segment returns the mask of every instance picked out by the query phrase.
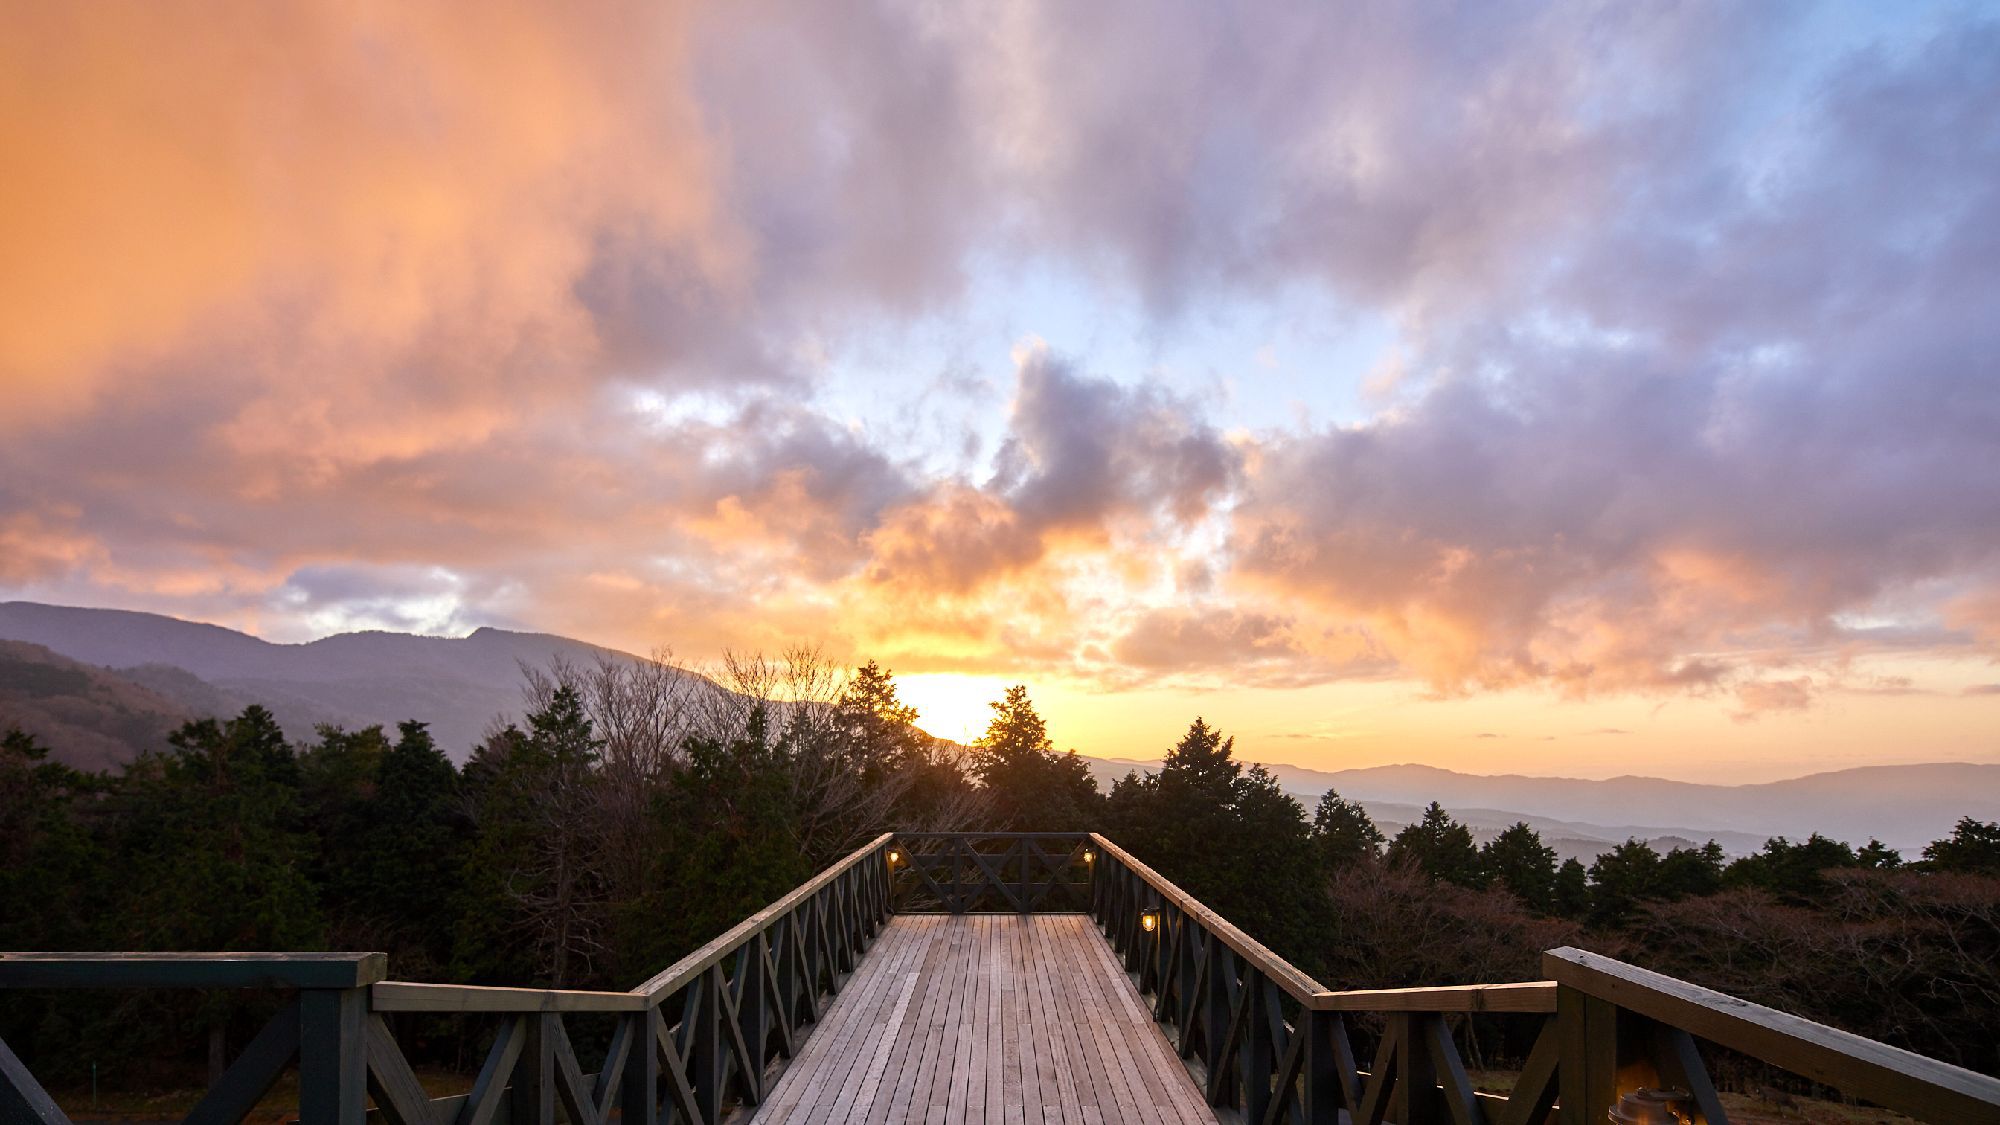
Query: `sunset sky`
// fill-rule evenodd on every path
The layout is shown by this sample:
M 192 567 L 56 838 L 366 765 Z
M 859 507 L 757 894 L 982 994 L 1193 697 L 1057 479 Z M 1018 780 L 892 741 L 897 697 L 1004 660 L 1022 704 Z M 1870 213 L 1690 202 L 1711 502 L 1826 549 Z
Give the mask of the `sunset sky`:
M 293 641 L 364 627 L 455 634 L 483 625 L 540 630 L 691 662 L 803 642 L 891 667 L 935 734 L 973 735 L 1004 684 L 1027 682 L 1060 744 L 1100 755 L 1158 757 L 1197 713 L 1237 736 L 1243 756 L 1330 769 L 1416 760 L 1471 771 L 1755 781 L 1859 764 L 2000 757 L 2000 8 L 1898 3 L 881 3 L 0 3 L 0 598 L 153 610 Z

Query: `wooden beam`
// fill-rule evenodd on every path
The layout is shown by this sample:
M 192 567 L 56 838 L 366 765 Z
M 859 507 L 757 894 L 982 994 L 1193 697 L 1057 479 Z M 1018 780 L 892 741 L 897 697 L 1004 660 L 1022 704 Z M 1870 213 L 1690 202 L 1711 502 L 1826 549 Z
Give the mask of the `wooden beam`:
M 7 1125 L 71 1125 L 68 1118 L 4 1041 L 0 1041 L 0 1123 Z
M 1928 1121 L 1968 1125 L 2000 1125 L 2000 1080 L 1586 951 L 1566 947 L 1544 953 L 1543 970 L 1562 985 L 1730 1049 L 1747 1054 L 1872 1103 Z
M 300 1003 L 296 998 L 272 1017 L 186 1117 L 182 1125 L 237 1125 L 271 1088 L 284 1069 L 298 1054 L 300 1043 Z
M 217 952 L 185 953 L 22 952 L 0 954 L 0 987 L 13 988 L 290 988 L 335 989 L 368 986 L 386 977 L 386 955 L 378 952 L 280 953 Z
M 1552 1013 L 1556 1010 L 1557 983 L 1553 981 L 1321 992 L 1305 1001 L 1308 1007 L 1318 1010 L 1376 1012 L 1414 1012 L 1459 1013 L 1477 1012 Z
M 647 997 L 633 993 L 557 990 L 384 981 L 371 985 L 371 1009 L 375 1011 L 399 1011 L 445 1013 L 519 1013 L 640 1011 L 651 1005 Z

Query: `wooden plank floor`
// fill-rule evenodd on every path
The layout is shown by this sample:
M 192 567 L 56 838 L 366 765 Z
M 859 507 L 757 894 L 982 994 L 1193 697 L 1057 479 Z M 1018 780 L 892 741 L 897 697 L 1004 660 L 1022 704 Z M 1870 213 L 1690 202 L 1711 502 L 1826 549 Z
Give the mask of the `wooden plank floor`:
M 1084 915 L 895 915 L 751 1120 L 759 1125 L 842 1122 L 1009 1125 L 1111 1125 L 1164 1122 L 1215 1123 L 1216 1119 L 1093 924 Z

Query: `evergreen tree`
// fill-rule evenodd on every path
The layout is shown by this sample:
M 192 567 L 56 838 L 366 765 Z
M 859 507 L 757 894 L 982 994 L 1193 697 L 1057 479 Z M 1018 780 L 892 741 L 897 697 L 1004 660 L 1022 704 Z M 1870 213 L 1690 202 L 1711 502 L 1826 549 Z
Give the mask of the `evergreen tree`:
M 1102 812 L 1103 800 L 1088 769 L 1074 751 L 1058 755 L 1046 731 L 1045 722 L 1035 710 L 1023 684 L 1008 688 L 1003 699 L 990 704 L 994 714 L 987 730 L 975 746 L 974 771 L 984 789 L 996 827 L 1019 831 L 1072 831 L 1093 828 Z
M 1404 827 L 1390 843 L 1385 858 L 1390 865 L 1410 865 L 1435 879 L 1474 889 L 1483 885 L 1478 848 L 1469 829 L 1452 818 L 1436 801 L 1427 807 L 1421 822 Z
M 1318 866 L 1303 809 L 1262 766 L 1245 767 L 1234 758 L 1234 742 L 1198 717 L 1166 756 L 1156 776 L 1129 774 L 1114 785 L 1105 816 L 1110 832 L 1124 846 L 1171 881 L 1280 952 L 1303 953 L 1313 917 L 1324 905 Z
M 1587 868 L 1577 859 L 1573 857 L 1565 860 L 1557 871 L 1552 893 L 1552 912 L 1555 916 L 1576 921 L 1583 921 L 1590 914 L 1591 902 Z
M 1538 834 L 1525 822 L 1517 822 L 1487 843 L 1480 851 L 1480 867 L 1487 884 L 1507 889 L 1531 910 L 1545 914 L 1553 912 L 1557 867 L 1555 850 L 1544 845 Z
M 1878 870 L 1890 870 L 1903 866 L 1903 859 L 1899 851 L 1889 847 L 1877 839 L 1871 838 L 1866 845 L 1856 852 L 1856 860 L 1861 867 Z
M 104 905 L 116 868 L 85 819 L 85 811 L 109 788 L 104 778 L 48 760 L 49 749 L 20 729 L 10 728 L 0 738 L 0 903 L 33 904 L 33 909 L 0 909 L 0 949 L 96 949 L 97 933 L 106 914 Z
M 462 972 L 479 976 L 518 973 L 560 988 L 587 976 L 601 948 L 605 919 L 602 825 L 595 770 L 600 744 L 576 690 L 565 684 L 554 689 L 545 706 L 528 715 L 528 732 L 510 727 L 487 740 L 467 766 L 467 789 L 476 810 L 478 833 L 467 853 L 465 891 L 455 957 Z
M 371 915 L 387 930 L 401 975 L 441 974 L 452 953 L 452 917 L 437 906 L 454 898 L 468 845 L 470 825 L 462 811 L 459 772 L 436 746 L 424 723 L 408 720 L 400 725 L 398 741 L 377 763 L 373 799 L 366 812 L 367 830 L 352 862 L 370 884 Z
M 1340 797 L 1336 791 L 1329 789 L 1319 800 L 1314 813 L 1311 828 L 1311 838 L 1314 850 L 1323 871 L 1328 874 L 1351 865 L 1378 859 L 1387 840 L 1359 802 L 1350 802 Z
M 1721 889 L 1726 857 L 1719 844 L 1711 840 L 1699 848 L 1674 847 L 1661 860 L 1657 876 L 1657 897 L 1671 901 L 1689 897 L 1710 895 Z
M 1857 868 L 1861 864 L 1853 849 L 1843 842 L 1814 833 L 1804 842 L 1794 843 L 1781 836 L 1769 839 L 1760 852 L 1737 860 L 1724 869 L 1722 883 L 1734 887 L 1753 887 L 1764 890 L 1791 904 L 1806 905 L 1828 894 L 1832 886 L 1821 874 L 1828 870 Z
M 1593 925 L 1615 927 L 1630 923 L 1639 902 L 1660 897 L 1659 869 L 1661 856 L 1647 843 L 1632 837 L 1624 842 L 1598 857 L 1589 868 L 1591 899 L 1590 921 Z
M 1951 837 L 1928 844 L 1923 851 L 1923 865 L 1932 870 L 2000 877 L 2000 823 L 1978 821 L 1968 816 L 1958 820 Z
M 171 753 L 142 755 L 128 770 L 118 793 L 116 864 L 129 893 L 117 917 L 119 933 L 105 935 L 118 948 L 141 950 L 297 950 L 319 946 L 323 927 L 309 870 L 315 842 L 302 828 L 298 762 L 270 712 L 254 704 L 223 724 L 210 718 L 186 724 L 170 736 Z

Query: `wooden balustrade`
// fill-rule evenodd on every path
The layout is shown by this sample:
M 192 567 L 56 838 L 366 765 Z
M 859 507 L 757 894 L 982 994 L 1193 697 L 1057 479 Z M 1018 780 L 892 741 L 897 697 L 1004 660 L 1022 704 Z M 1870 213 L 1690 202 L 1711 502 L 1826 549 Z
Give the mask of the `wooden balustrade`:
M 1728 1118 L 1704 1065 L 1697 1039 L 1740 1052 L 1875 1104 L 1941 1125 L 2000 1125 L 2000 1081 L 1580 950 L 1562 948 L 1544 954 L 1545 981 L 1465 986 L 1329 991 L 1102 836 L 1092 835 L 1095 875 L 1091 912 L 1214 1105 L 1235 1108 L 1247 1123 L 1335 1123 L 1343 1110 L 1356 1125 L 1542 1125 L 1602 1125 L 1619 1094 L 1641 1085 L 1673 1085 L 1690 1092 L 1696 1123 L 1727 1125 Z M 1473 1090 L 1447 1019 L 1478 1016 L 1539 1017 L 1541 1024 L 1512 1091 L 1505 1097 Z M 1382 1024 L 1372 1065 L 1359 1067 L 1346 1018 L 1371 1012 Z
M 1084 833 L 905 833 L 896 834 L 891 849 L 895 857 L 891 872 L 892 908 L 899 913 L 947 912 L 957 914 L 980 912 L 1045 913 L 1087 911 L 1090 892 L 1089 838 Z
M 1699 1041 L 1744 1054 L 1887 1108 L 1948 1125 L 2000 1125 L 2000 1081 L 1577 949 L 1544 954 L 1545 982 L 1330 991 L 1101 835 L 1068 833 L 907 833 L 883 835 L 628 993 L 388 982 L 382 954 L 0 954 L 0 988 L 278 988 L 294 994 L 187 1116 L 190 1125 L 230 1125 L 241 1120 L 295 1060 L 300 1074 L 300 1125 L 364 1125 L 371 1095 L 385 1125 L 588 1125 L 714 1125 L 735 1104 L 761 1103 L 771 1065 L 789 1059 L 893 912 L 1088 912 L 1214 1106 L 1235 1108 L 1246 1123 L 1396 1125 L 1601 1125 L 1618 1094 L 1637 1085 L 1676 1085 L 1691 1093 L 1696 1122 L 1725 1125 L 1728 1118 L 1705 1068 Z M 410 1069 L 389 1023 L 399 1012 L 496 1016 L 499 1028 L 470 1094 L 431 1099 Z M 1494 1018 L 1540 1021 L 1520 1074 L 1507 1097 L 1474 1090 L 1458 1050 L 1453 1021 Z M 0 1042 L 0 1125 L 68 1125 L 67 1118 L 7 1046 Z M 600 1066 L 586 1074 L 564 1022 L 567 1017 L 610 1019 L 616 1025 Z M 1377 1042 L 1370 1066 L 1359 1066 L 1350 1019 L 1364 1013 Z
M 886 833 L 629 993 L 389 982 L 382 954 L 0 954 L 0 988 L 277 988 L 297 991 L 186 1118 L 187 1125 L 232 1125 L 241 1121 L 294 1061 L 300 1076 L 299 1125 L 365 1125 L 370 1096 L 386 1125 L 554 1125 L 559 1113 L 572 1125 L 717 1124 L 732 1103 L 759 1103 L 770 1063 L 791 1057 L 889 916 Z M 402 1052 L 389 1021 L 398 1013 L 483 1014 L 499 1018 L 497 1032 L 469 1094 L 435 1099 L 429 1097 Z M 4 1043 L 0 1043 L 0 1125 L 69 1125 L 68 1118 Z M 606 1055 L 594 1073 L 585 1073 L 565 1024 L 566 1015 L 615 1019 Z

